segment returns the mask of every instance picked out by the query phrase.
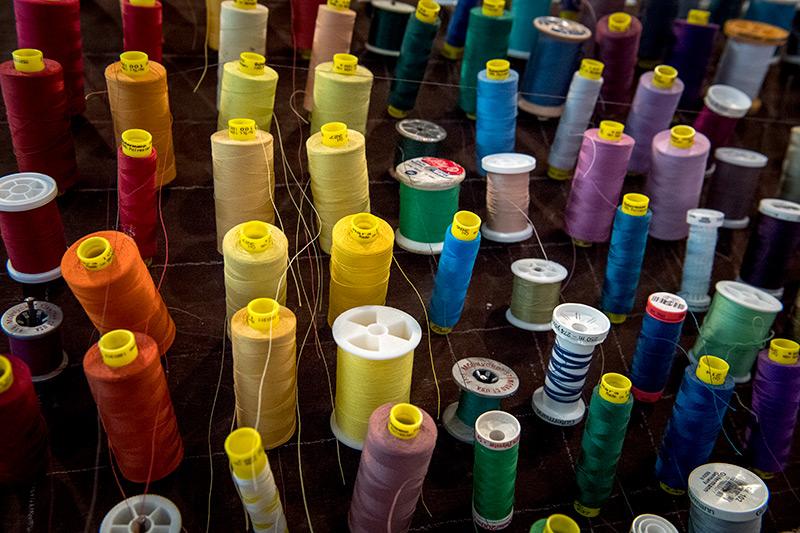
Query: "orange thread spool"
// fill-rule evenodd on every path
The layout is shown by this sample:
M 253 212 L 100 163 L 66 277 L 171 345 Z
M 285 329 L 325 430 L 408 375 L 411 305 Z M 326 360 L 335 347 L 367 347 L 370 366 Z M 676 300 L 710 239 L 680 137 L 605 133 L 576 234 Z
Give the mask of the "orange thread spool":
M 115 329 L 123 328 L 145 333 L 154 339 L 158 345 L 161 354 L 165 353 L 173 343 L 175 335 L 175 324 L 142 259 L 133 239 L 123 233 L 109 230 L 92 233 L 74 243 L 66 252 L 61 261 L 62 275 L 94 325 L 102 334 Z M 103 268 L 96 270 L 88 270 L 78 257 L 78 248 L 89 239 L 98 237 L 108 240 L 113 253 L 110 262 Z

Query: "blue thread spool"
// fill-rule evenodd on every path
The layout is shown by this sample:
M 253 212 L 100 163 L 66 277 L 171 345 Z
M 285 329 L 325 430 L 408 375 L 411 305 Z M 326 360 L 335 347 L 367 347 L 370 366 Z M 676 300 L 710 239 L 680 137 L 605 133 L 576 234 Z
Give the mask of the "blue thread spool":
M 581 23 L 550 16 L 534 19 L 535 36 L 530 55 L 523 77 L 518 105 L 524 111 L 542 118 L 555 118 L 561 115 L 572 78 L 579 62 L 581 45 L 591 37 L 591 31 Z
M 516 71 L 509 68 L 509 61 L 502 59 L 494 59 L 486 62 L 486 68 L 478 73 L 476 112 L 476 144 L 477 166 L 481 174 L 485 175 L 486 171 L 481 164 L 482 159 L 488 155 L 513 152 L 515 147 L 517 109 L 516 102 L 519 77 Z
M 745 19 L 767 23 L 788 30 L 792 30 L 792 22 L 794 18 L 797 7 L 797 0 L 750 0 L 748 9 L 745 14 Z
M 687 222 L 689 226 L 689 230 L 683 267 L 681 289 L 679 293 L 686 301 L 689 309 L 693 312 L 706 312 L 711 302 L 709 292 L 719 228 L 723 225 L 724 213 L 715 210 L 694 208 L 687 211 Z
M 368 51 L 379 55 L 391 57 L 398 57 L 407 25 L 411 15 L 416 10 L 412 5 L 392 0 L 373 0 L 371 3 L 373 10 L 368 39 L 365 46 Z
M 447 59 L 456 60 L 462 57 L 466 38 L 468 24 L 471 10 L 478 4 L 478 0 L 459 0 L 448 25 L 445 42 L 441 51 L 442 55 Z M 444 5 L 446 4 L 440 1 L 440 4 Z
M 686 301 L 679 296 L 665 292 L 657 292 L 649 296 L 645 313 L 633 358 L 631 370 L 632 392 L 636 400 L 644 402 L 655 402 L 660 399 L 667 382 L 680 338 L 683 324 L 688 308 Z
M 541 16 L 546 16 L 550 15 L 551 0 L 519 0 L 511 3 L 511 13 L 513 20 L 509 43 L 508 55 L 514 58 L 528 60 L 534 37 L 531 27 L 533 20 Z

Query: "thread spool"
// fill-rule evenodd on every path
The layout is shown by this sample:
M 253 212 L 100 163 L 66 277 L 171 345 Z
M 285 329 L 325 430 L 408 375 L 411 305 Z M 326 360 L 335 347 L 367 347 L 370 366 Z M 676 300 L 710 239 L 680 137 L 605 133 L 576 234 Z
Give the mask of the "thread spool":
M 30 370 L 21 360 L 13 356 L 0 355 L 0 415 L 7 427 L 4 433 L 4 438 L 0 440 L 0 481 L 3 485 L 22 483 L 29 483 L 46 470 L 48 460 L 47 429 L 40 410 L 38 399 L 31 380 Z
M 259 433 L 252 428 L 238 428 L 227 436 L 224 447 L 230 463 L 231 475 L 240 497 L 252 523 L 253 530 L 258 533 L 265 532 L 287 533 L 288 529 L 279 494 Z
M 0 231 L 8 258 L 6 267 L 10 277 L 19 283 L 32 284 L 46 283 L 61 277 L 60 258 L 66 248 L 63 227 L 59 210 L 55 202 L 57 191 L 56 182 L 48 176 L 36 173 L 24 172 L 0 177 Z
M 405 119 L 395 123 L 395 129 L 398 135 L 398 140 L 395 148 L 394 165 L 390 172 L 394 173 L 394 167 L 405 161 L 425 156 L 438 157 L 441 152 L 443 143 L 447 136 L 446 129 L 430 121 L 418 119 Z
M 643 29 L 639 49 L 640 67 L 645 68 L 655 66 L 665 57 L 671 42 L 673 21 L 677 18 L 679 10 L 679 0 L 666 0 L 664 1 L 650 1 L 645 3 L 641 14 Z
M 609 320 L 601 311 L 586 305 L 575 303 L 566 303 L 556 306 L 552 316 L 552 328 L 555 333 L 555 340 L 552 350 L 544 385 L 535 390 L 532 399 L 532 406 L 535 413 L 546 422 L 559 426 L 572 426 L 578 424 L 584 416 L 586 408 L 581 395 L 595 347 L 605 340 L 611 325 Z
M 695 360 L 697 354 L 716 353 L 730 365 L 730 372 L 736 383 L 743 383 L 750 380 L 750 371 L 759 351 L 771 335 L 771 327 L 777 314 L 783 307 L 780 301 L 761 290 L 742 283 L 730 281 L 721 281 L 716 284 L 716 291 L 709 310 L 702 324 L 695 345 L 688 354 Z
M 712 85 L 707 91 L 704 101 L 704 106 L 693 125 L 697 131 L 706 135 L 711 144 L 711 149 L 727 146 L 731 142 L 736 126 L 740 119 L 746 115 L 752 104 L 752 100 L 744 93 L 736 88 L 725 85 Z
M 218 51 L 219 47 L 219 34 L 220 12 L 222 0 L 205 0 L 206 14 L 206 46 L 213 50 Z
M 39 172 L 53 177 L 62 193 L 72 186 L 79 177 L 73 138 L 71 133 L 62 68 L 58 63 L 49 59 L 44 59 L 40 51 L 32 49 L 17 49 L 12 54 L 14 59 L 0 64 L 0 84 L 5 105 L 13 150 L 19 172 Z
M 491 60 L 486 63 L 486 68 L 478 73 L 477 80 L 476 115 L 476 160 L 479 173 L 484 174 L 488 171 L 480 164 L 484 158 L 491 155 L 513 152 L 515 147 L 517 108 L 516 102 L 518 89 L 518 73 L 510 68 L 507 60 Z
M 332 327 L 332 333 L 337 346 L 337 362 L 335 407 L 330 419 L 331 430 L 339 441 L 349 447 L 360 450 L 368 433 L 369 417 L 376 408 L 388 402 L 406 404 L 409 400 L 414 350 L 421 340 L 421 327 L 408 313 L 390 307 L 380 306 L 363 306 L 348 310 L 338 316 Z
M 3 332 L 8 338 L 10 351 L 28 366 L 34 383 L 50 380 L 60 374 L 68 364 L 68 354 L 62 349 L 61 329 L 63 314 L 61 308 L 51 302 L 37 301 L 32 297 L 27 297 L 24 302 L 11 307 L 4 312 L 0 321 Z
M 769 495 L 769 490 L 765 483 L 749 470 L 734 465 L 722 463 L 711 463 L 696 467 L 689 475 L 689 533 L 756 533 L 761 531 L 762 516 L 766 512 Z
M 535 34 L 530 31 L 533 20 L 541 16 L 550 16 L 551 0 L 535 0 L 527 2 L 512 2 L 511 7 L 511 14 L 513 21 L 509 41 L 509 46 L 508 55 L 513 58 L 528 60 L 534 42 Z
M 120 55 L 121 60 L 108 66 L 105 71 L 105 76 L 116 141 L 119 146 L 123 132 L 130 129 L 142 129 L 151 133 L 155 150 L 159 154 L 156 186 L 160 187 L 173 181 L 176 175 L 172 133 L 172 116 L 169 105 L 166 69 L 161 64 L 149 60 L 144 53 L 130 51 Z
M 319 6 L 326 3 L 325 0 L 291 0 L 292 43 L 294 50 L 298 52 L 303 59 L 309 59 L 311 54 L 317 14 Z
M 286 304 L 288 258 L 288 239 L 280 229 L 268 223 L 254 220 L 236 225 L 227 232 L 223 240 L 224 276 L 226 303 L 226 318 L 229 322 L 235 313 L 246 306 L 253 300 L 259 298 L 272 298 L 282 305 Z
M 153 61 L 162 62 L 162 44 L 163 40 L 162 29 L 162 3 L 157 0 L 150 3 L 141 3 L 134 0 L 122 0 L 123 50 L 128 51 L 141 51 L 147 54 Z
M 630 112 L 627 119 L 626 128 L 628 133 L 635 141 L 628 171 L 633 174 L 646 174 L 650 171 L 652 154 L 652 141 L 656 134 L 669 128 L 684 90 L 684 83 L 678 76 L 678 71 L 673 67 L 666 65 L 658 65 L 653 71 L 645 73 L 640 77 Z
M 263 56 L 266 52 L 267 36 L 267 27 L 269 11 L 266 5 L 255 3 L 250 7 L 244 7 L 234 0 L 226 0 L 220 4 L 219 31 L 218 76 L 217 95 L 217 107 L 221 111 L 221 99 L 222 84 L 225 76 L 224 72 L 226 63 L 239 61 L 241 53 L 255 53 Z
M 458 209 L 460 186 L 465 177 L 465 169 L 453 161 L 432 157 L 419 157 L 399 163 L 393 176 L 400 182 L 400 203 L 399 226 L 395 234 L 395 238 L 398 246 L 409 252 L 428 255 L 435 255 L 442 252 L 447 229 Z
M 517 464 L 521 427 L 519 421 L 512 415 L 503 411 L 495 410 L 482 414 L 475 422 L 472 513 L 473 521 L 481 528 L 492 530 L 499 530 L 507 528 L 513 517 L 513 509 Z
M 689 307 L 684 299 L 677 295 L 665 292 L 656 292 L 648 297 L 645 313 L 633 358 L 631 370 L 632 392 L 636 400 L 651 403 L 659 400 L 667 383 L 676 351 L 679 344 L 683 323 Z
M 387 403 L 377 408 L 370 416 L 369 429 L 362 453 L 348 516 L 348 527 L 354 533 L 370 533 L 383 530 L 401 532 L 408 532 L 432 455 L 438 433 L 435 422 L 425 411 L 407 403 Z
M 447 228 L 441 256 L 438 264 L 429 306 L 428 316 L 431 330 L 435 333 L 442 335 L 450 333 L 460 319 L 464 306 L 466 295 L 471 279 L 473 267 L 479 250 L 481 237 L 480 232 L 481 218 L 469 211 L 458 211 L 453 217 L 452 224 Z
M 633 139 L 623 132 L 624 126 L 620 123 L 612 121 L 601 121 L 600 128 L 589 129 L 584 133 L 577 166 L 565 209 L 564 228 L 577 244 L 608 241 L 634 143 Z
M 175 339 L 175 325 L 140 255 L 133 239 L 124 234 L 114 231 L 100 231 L 88 235 L 73 243 L 64 254 L 61 263 L 61 269 L 65 280 L 95 327 L 103 334 L 115 329 L 126 328 L 145 333 L 157 342 L 160 355 L 166 353 Z
M 463 0 L 457 2 L 448 26 L 444 43 L 441 52 L 444 57 L 451 60 L 457 60 L 462 57 L 465 43 L 470 14 L 471 10 L 478 4 L 478 0 Z
M 555 514 L 545 518 L 541 519 L 533 523 L 528 533 L 580 533 L 580 529 L 577 523 L 571 518 L 565 515 L 559 514 Z
M 532 156 L 515 153 L 496 153 L 482 158 L 480 166 L 487 172 L 486 196 L 487 218 L 483 228 L 483 236 L 491 241 L 507 243 L 520 242 L 532 237 L 533 227 L 528 216 L 530 199 L 529 195 L 530 173 L 535 167 L 537 161 Z
M 24 49 L 36 49 L 41 51 L 45 57 L 59 63 L 64 71 L 64 87 L 67 97 L 67 110 L 70 115 L 79 115 L 85 110 L 84 87 L 84 72 L 82 56 L 82 41 L 80 23 L 80 0 L 43 1 L 39 0 L 14 0 L 13 5 L 16 24 L 17 46 Z
M 779 27 L 788 31 L 792 31 L 792 22 L 795 16 L 798 2 L 795 0 L 751 0 L 749 4 L 744 16 L 745 19 L 766 23 Z
M 213 167 L 215 216 L 217 241 L 217 251 L 223 253 L 223 237 L 235 226 L 251 220 L 257 220 L 273 224 L 275 217 L 275 202 L 274 147 L 272 135 L 256 127 L 251 119 L 231 119 L 229 127 L 211 135 L 211 151 Z M 242 128 L 248 132 L 242 134 Z
M 320 233 L 319 240 L 321 249 L 326 253 L 331 253 L 333 227 L 343 216 L 370 211 L 369 182 L 365 149 L 365 138 L 361 133 L 350 129 L 343 123 L 333 122 L 324 125 L 306 141 L 309 171 L 314 204 L 319 220 Z
M 795 203 L 800 202 L 800 126 L 792 127 L 782 167 L 782 171 L 779 188 L 781 198 Z
M 164 478 L 175 470 L 183 458 L 184 450 L 168 389 L 165 374 L 161 365 L 159 348 L 154 339 L 145 334 L 117 328 L 105 334 L 87 352 L 83 360 L 83 368 L 109 441 L 109 446 L 123 476 L 132 482 L 147 483 Z
M 703 84 L 714 47 L 714 42 L 720 26 L 707 23 L 708 12 L 699 11 L 705 14 L 705 21 L 703 15 L 685 20 L 675 20 L 672 29 L 674 40 L 669 54 L 667 63 L 676 69 L 681 73 L 681 78 L 685 85 L 685 89 L 681 99 L 681 106 L 695 107 L 700 99 Z
M 747 227 L 749 223 L 749 213 L 752 205 L 752 201 L 757 192 L 761 170 L 767 165 L 768 157 L 758 152 L 737 148 L 719 148 L 714 151 L 716 167 L 708 194 L 707 207 L 721 211 L 725 216 L 723 227 L 731 229 L 742 229 Z
M 227 129 L 230 120 L 239 119 L 250 119 L 255 121 L 258 128 L 266 132 L 270 130 L 273 114 L 275 96 L 279 77 L 276 71 L 266 66 L 264 56 L 251 52 L 243 52 L 239 59 L 230 61 L 220 66 L 221 81 L 219 94 L 217 130 Z
M 718 228 L 724 225 L 722 212 L 709 209 L 690 209 L 687 213 L 687 222 L 690 226 L 683 266 L 680 295 L 686 299 L 689 309 L 693 312 L 706 312 L 711 302 L 711 298 L 708 294 L 711 280 L 718 235 Z
M 674 525 L 664 518 L 660 516 L 652 514 L 642 514 L 635 518 L 631 526 L 630 533 L 678 533 L 677 529 Z
M 587 27 L 595 34 L 597 30 L 596 26 L 599 26 L 601 19 L 616 12 L 621 12 L 625 10 L 625 0 L 588 0 L 580 2 L 578 20 Z
M 505 317 L 515 327 L 531 331 L 548 331 L 552 329 L 551 322 L 553 311 L 559 303 L 560 297 L 561 283 L 567 277 L 568 271 L 561 265 L 552 261 L 534 258 L 517 260 L 510 266 L 513 274 L 512 294 L 509 308 L 506 312 Z
M 347 124 L 350 129 L 366 134 L 371 89 L 373 84 L 373 73 L 368 69 L 358 64 L 357 57 L 349 54 L 335 54 L 332 62 L 319 63 L 315 70 L 314 99 L 311 117 L 311 132 L 319 132 L 322 125 L 332 122 L 341 122 Z
M 782 298 L 784 285 L 787 281 L 789 264 L 800 242 L 800 204 L 770 198 L 761 200 L 759 204 L 759 216 L 756 231 L 751 233 L 740 270 L 740 277 L 745 283 L 762 289 L 778 298 Z
M 462 442 L 473 443 L 475 436 L 475 423 L 478 417 L 487 411 L 500 410 L 502 400 L 515 394 L 519 386 L 519 379 L 514 371 L 505 365 L 492 359 L 471 357 L 459 360 L 453 366 L 451 371 L 453 379 L 460 389 L 460 396 L 458 401 L 450 404 L 445 410 L 442 418 L 444 427 L 451 436 Z
M 573 76 L 567 95 L 564 110 L 559 122 L 555 137 L 548 156 L 548 177 L 558 180 L 572 179 L 582 140 L 582 135 L 588 128 L 603 82 L 602 74 L 604 66 L 601 62 L 591 59 L 582 59 L 580 68 Z
M 334 55 L 338 53 L 349 53 L 351 44 L 356 14 L 353 10 L 349 9 L 349 0 L 328 0 L 329 4 L 321 4 L 318 9 L 308 73 L 305 90 L 304 109 L 309 112 L 313 109 L 315 71 L 317 65 L 333 60 Z
M 165 533 L 180 533 L 182 529 L 182 521 L 180 512 L 173 502 L 166 498 L 159 495 L 149 493 L 130 497 L 118 503 L 104 516 L 99 529 L 100 533 L 116 533 L 120 531 L 136 531 L 145 527 L 149 530 L 153 530 Z
M 415 10 L 413 6 L 405 3 L 392 0 L 376 0 L 372 5 L 372 11 L 370 27 L 365 47 L 368 51 L 382 56 L 393 57 L 399 57 L 404 34 L 412 14 Z
M 542 118 L 553 118 L 561 116 L 573 74 L 577 68 L 582 44 L 591 37 L 591 31 L 586 27 L 574 21 L 549 16 L 536 18 L 533 23 L 536 35 L 521 83 L 518 105 L 521 110 Z
M 623 12 L 615 12 L 598 19 L 595 36 L 597 58 L 605 65 L 605 77 L 601 92 L 603 99 L 617 102 L 630 102 L 631 92 L 637 60 L 637 54 L 642 31 L 642 26 L 638 19 Z
M 117 151 L 118 219 L 118 229 L 132 237 L 136 243 L 144 262 L 149 263 L 158 251 L 158 205 L 156 184 L 158 163 L 158 156 L 152 145 L 152 135 L 145 130 L 134 129 L 123 132 L 120 146 Z

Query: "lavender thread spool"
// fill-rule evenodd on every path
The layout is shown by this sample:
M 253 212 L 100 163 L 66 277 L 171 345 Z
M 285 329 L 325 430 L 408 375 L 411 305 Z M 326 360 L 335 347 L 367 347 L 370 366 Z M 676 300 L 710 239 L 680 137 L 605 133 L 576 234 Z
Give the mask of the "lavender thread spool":
M 643 74 L 640 78 L 631 109 L 627 119 L 627 132 L 635 141 L 628 169 L 631 174 L 646 174 L 650 171 L 652 152 L 652 139 L 659 132 L 669 128 L 684 89 L 684 85 L 675 68 L 667 65 L 659 65 L 653 71 Z
M 646 183 L 645 194 L 651 198 L 651 208 L 653 212 L 650 228 L 650 236 L 663 240 L 680 240 L 687 237 L 689 228 L 685 218 L 687 210 L 698 207 L 704 178 L 710 143 L 706 137 L 688 126 L 681 125 L 659 133 L 654 137 L 652 145 L 652 167 Z
M 682 273 L 681 289 L 679 294 L 687 303 L 689 310 L 693 312 L 706 312 L 711 302 L 709 292 L 719 228 L 723 223 L 724 214 L 719 211 L 708 209 L 691 209 L 687 212 L 686 219 L 690 229 L 687 241 Z
M 487 219 L 481 229 L 482 236 L 492 241 L 504 243 L 511 243 L 525 241 L 533 235 L 533 227 L 528 217 L 529 203 L 529 173 L 536 167 L 536 160 L 532 156 L 515 153 L 502 153 L 485 156 L 481 161 L 481 166 L 487 171 L 486 195 Z
M 705 78 L 714 45 L 715 39 L 719 26 L 715 24 L 708 24 L 709 11 L 693 10 L 689 12 L 688 20 L 676 20 L 673 25 L 674 42 L 667 63 L 678 70 L 681 74 L 685 89 L 680 101 L 680 106 L 689 106 L 694 108 L 701 96 L 702 85 Z
M 590 129 L 584 133 L 578 164 L 565 211 L 565 230 L 577 245 L 584 246 L 594 242 L 605 242 L 609 239 L 629 160 L 635 141 L 624 133 L 624 127 L 621 123 L 612 121 L 601 121 L 600 128 Z
M 638 49 L 642 31 L 642 26 L 638 19 L 623 12 L 615 12 L 602 18 L 598 22 L 595 35 L 598 59 L 605 64 L 605 80 L 600 93 L 606 101 L 626 103 L 630 101 Z
M 60 330 L 63 319 L 63 313 L 59 306 L 49 302 L 36 301 L 31 297 L 27 297 L 24 302 L 9 308 L 3 315 L 0 324 L 4 333 L 8 338 L 11 353 L 25 362 L 31 371 L 33 382 L 46 381 L 59 375 L 68 364 L 68 356 L 63 350 Z
M 768 159 L 765 155 L 754 151 L 736 148 L 719 148 L 714 152 L 716 167 L 711 183 L 707 198 L 706 207 L 723 212 L 725 217 L 722 226 L 729 229 L 742 229 L 748 227 L 750 210 L 757 192 L 761 170 L 766 166 Z

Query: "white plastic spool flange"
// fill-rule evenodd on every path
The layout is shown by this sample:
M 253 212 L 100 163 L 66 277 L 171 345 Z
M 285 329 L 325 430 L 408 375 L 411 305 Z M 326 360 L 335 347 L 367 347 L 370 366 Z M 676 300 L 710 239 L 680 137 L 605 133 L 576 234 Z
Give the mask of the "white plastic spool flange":
M 741 118 L 745 116 L 752 106 L 752 99 L 742 91 L 732 86 L 721 84 L 717 84 L 709 87 L 704 98 L 704 103 L 710 110 L 719 115 L 730 118 Z
M 553 261 L 536 258 L 528 258 L 518 260 L 511 264 L 511 268 L 513 275 L 535 284 L 550 284 L 559 283 L 566 279 L 568 272 L 565 267 Z M 530 331 L 548 331 L 552 329 L 552 323 L 535 324 L 526 322 L 513 315 L 510 306 L 505 315 L 508 322 L 516 327 Z
M 99 533 L 135 533 L 141 531 L 147 531 L 147 533 L 180 533 L 182 529 L 181 515 L 175 504 L 168 499 L 154 494 L 132 496 L 114 506 L 105 516 L 100 526 Z M 149 527 L 145 529 L 136 523 L 137 519 L 142 520 Z
M 629 533 L 679 533 L 676 527 L 666 519 L 660 516 L 651 514 L 643 514 L 636 517 L 633 522 Z
M 499 174 L 519 174 L 531 172 L 536 166 L 536 159 L 529 155 L 517 153 L 499 153 L 483 157 L 481 161 L 481 165 L 484 171 L 488 173 Z M 483 225 L 481 229 L 482 236 L 494 242 L 507 243 L 512 243 L 524 241 L 530 238 L 533 234 L 533 225 L 528 221 L 525 229 L 514 232 L 505 232 L 497 231 L 491 228 L 491 220 L 487 220 Z M 525 216 L 529 215 L 526 211 Z
M 687 223 L 691 226 L 717 232 L 718 228 L 723 226 L 724 222 L 724 213 L 717 210 L 701 208 L 695 208 L 687 211 Z M 705 312 L 708 308 L 711 302 L 711 297 L 707 294 L 703 295 L 695 294 L 690 294 L 682 291 L 678 294 L 685 299 L 691 312 Z
M 694 469 L 688 477 L 688 491 L 691 504 L 706 514 L 725 521 L 740 523 L 754 520 L 766 513 L 769 496 L 769 490 L 763 480 L 754 473 L 742 467 L 725 463 L 709 463 Z

